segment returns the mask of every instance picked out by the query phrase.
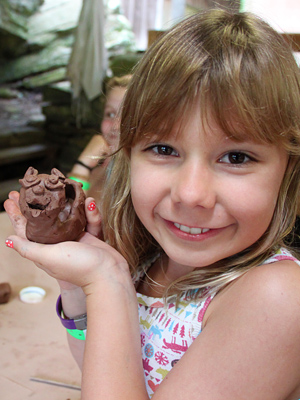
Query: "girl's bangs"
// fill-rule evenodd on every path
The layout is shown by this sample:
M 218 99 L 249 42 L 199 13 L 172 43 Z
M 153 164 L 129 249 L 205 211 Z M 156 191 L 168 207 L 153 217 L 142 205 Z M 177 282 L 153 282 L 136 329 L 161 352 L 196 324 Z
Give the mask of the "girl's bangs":
M 209 120 L 212 119 L 221 128 L 225 135 L 238 142 L 249 141 L 279 145 L 283 145 L 288 150 L 292 149 L 295 139 L 299 144 L 299 133 L 300 121 L 295 112 L 297 104 L 290 102 L 288 111 L 286 98 L 280 96 L 281 89 L 279 82 L 277 87 L 273 84 L 265 77 L 255 80 L 248 77 L 243 77 L 243 72 L 239 70 L 239 79 L 230 79 L 223 70 L 217 74 L 211 74 L 206 79 L 202 79 L 199 85 L 200 107 L 202 121 L 209 125 Z M 291 118 L 291 114 L 295 114 L 296 118 Z
M 270 32 L 265 32 L 265 42 L 252 32 L 251 16 L 241 14 L 237 17 L 216 13 L 216 27 L 210 27 L 210 36 L 203 36 L 197 24 L 209 24 L 205 19 L 198 21 L 197 16 L 186 25 L 185 29 L 177 28 L 176 35 L 172 32 L 168 33 L 151 48 L 143 62 L 138 67 L 135 74 L 132 90 L 128 90 L 128 101 L 125 109 L 124 132 L 121 142 L 127 148 L 142 140 L 154 135 L 159 139 L 167 138 L 171 134 L 184 132 L 184 124 L 198 104 L 203 125 L 209 127 L 209 122 L 212 118 L 220 127 L 225 135 L 237 141 L 251 140 L 271 144 L 282 144 L 287 150 L 299 144 L 300 110 L 299 93 L 299 75 L 294 70 L 299 67 L 283 47 L 280 38 L 276 36 L 272 43 L 278 51 L 269 52 Z M 232 29 L 223 31 L 223 18 L 232 20 Z M 267 29 L 262 21 L 260 30 Z

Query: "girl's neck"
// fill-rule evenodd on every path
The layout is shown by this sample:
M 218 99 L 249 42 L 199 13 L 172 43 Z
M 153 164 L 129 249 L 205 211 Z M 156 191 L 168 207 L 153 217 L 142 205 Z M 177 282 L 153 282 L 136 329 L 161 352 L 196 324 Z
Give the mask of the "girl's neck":
M 145 295 L 151 297 L 163 297 L 168 286 L 177 279 L 183 275 L 181 274 L 176 274 L 176 267 L 170 259 L 163 253 L 152 265 L 148 270 L 144 277 L 138 285 L 137 292 Z
M 163 256 L 159 256 L 156 261 L 152 264 L 143 277 L 140 282 L 137 288 L 137 292 L 150 297 L 163 297 L 166 285 L 164 281 L 163 264 Z

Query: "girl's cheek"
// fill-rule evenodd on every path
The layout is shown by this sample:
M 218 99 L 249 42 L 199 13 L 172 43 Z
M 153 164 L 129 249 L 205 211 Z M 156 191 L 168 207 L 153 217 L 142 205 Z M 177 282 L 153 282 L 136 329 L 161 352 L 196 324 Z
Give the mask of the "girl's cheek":
M 107 136 L 109 135 L 111 130 L 112 130 L 113 125 L 113 121 L 110 119 L 105 119 L 102 121 L 101 128 L 102 133 L 106 140 L 107 140 Z

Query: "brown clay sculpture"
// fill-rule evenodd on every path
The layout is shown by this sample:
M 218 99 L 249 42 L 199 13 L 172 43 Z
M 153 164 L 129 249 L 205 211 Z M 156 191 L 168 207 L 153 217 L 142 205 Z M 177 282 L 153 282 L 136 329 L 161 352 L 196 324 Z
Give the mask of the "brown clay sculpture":
M 84 207 L 85 196 L 80 183 L 67 178 L 56 168 L 51 169 L 51 175 L 45 174 L 39 174 L 37 170 L 30 166 L 25 174 L 23 179 L 20 179 L 21 186 L 19 203 L 21 212 L 27 220 L 26 231 L 26 235 L 29 240 L 40 243 L 48 244 L 52 244 L 65 241 L 76 240 L 85 228 L 86 224 L 85 210 Z

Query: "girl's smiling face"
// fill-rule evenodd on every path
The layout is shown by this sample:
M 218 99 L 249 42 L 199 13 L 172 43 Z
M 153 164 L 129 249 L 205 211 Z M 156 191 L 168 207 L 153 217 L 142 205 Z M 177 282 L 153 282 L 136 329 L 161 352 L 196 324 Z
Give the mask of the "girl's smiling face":
M 131 149 L 131 192 L 134 208 L 140 220 L 160 245 L 180 271 L 179 275 L 184 275 L 189 272 L 187 268 L 204 267 L 244 250 L 258 240 L 268 228 L 272 218 L 288 159 L 287 152 L 280 146 L 249 141 L 236 142 L 225 136 L 219 126 L 212 122 L 204 129 L 199 121 L 199 113 L 194 112 L 179 135 L 171 135 L 165 139 L 158 141 L 153 137 L 137 144 Z

